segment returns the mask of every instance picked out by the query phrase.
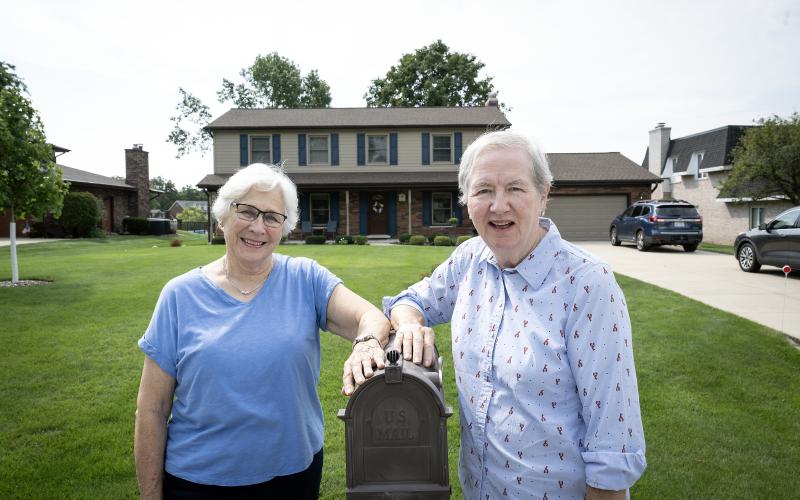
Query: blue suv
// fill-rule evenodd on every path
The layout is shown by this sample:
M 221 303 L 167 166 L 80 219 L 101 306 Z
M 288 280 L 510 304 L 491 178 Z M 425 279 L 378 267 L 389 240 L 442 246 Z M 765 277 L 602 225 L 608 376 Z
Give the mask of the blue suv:
M 703 237 L 702 218 L 693 204 L 680 200 L 642 200 L 633 204 L 621 214 L 614 218 L 610 225 L 609 236 L 612 245 L 617 246 L 624 242 L 635 243 L 637 250 L 646 251 L 652 246 L 663 245 L 682 245 L 686 252 L 695 252 Z

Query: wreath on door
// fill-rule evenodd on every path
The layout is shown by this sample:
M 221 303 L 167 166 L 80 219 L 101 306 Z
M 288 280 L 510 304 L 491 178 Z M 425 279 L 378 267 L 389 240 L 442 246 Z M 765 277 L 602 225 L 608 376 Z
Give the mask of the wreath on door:
M 376 213 L 377 214 L 381 214 L 384 208 L 384 204 L 381 201 L 375 200 L 372 206 L 372 211 Z

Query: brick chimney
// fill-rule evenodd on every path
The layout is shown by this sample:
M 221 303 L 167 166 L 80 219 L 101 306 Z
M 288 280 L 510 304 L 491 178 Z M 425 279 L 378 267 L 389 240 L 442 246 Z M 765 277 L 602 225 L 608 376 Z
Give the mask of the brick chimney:
M 136 187 L 137 191 L 135 198 L 129 200 L 129 212 L 132 216 L 145 217 L 149 217 L 149 163 L 148 152 L 143 150 L 143 144 L 134 144 L 132 149 L 125 149 L 125 155 L 126 175 L 125 180 L 126 184 Z
M 662 122 L 657 124 L 653 130 L 649 131 L 649 141 L 648 170 L 655 175 L 661 177 L 663 168 L 666 160 L 669 147 L 671 128 L 667 126 Z M 654 194 L 655 197 L 662 195 L 666 197 L 671 193 L 671 187 L 670 180 L 668 179 L 661 183 Z

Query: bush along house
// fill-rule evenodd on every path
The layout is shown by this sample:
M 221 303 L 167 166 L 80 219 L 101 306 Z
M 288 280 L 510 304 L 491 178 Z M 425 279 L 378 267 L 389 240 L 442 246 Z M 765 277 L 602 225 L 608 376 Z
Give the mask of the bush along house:
M 208 193 L 210 203 L 227 179 L 239 169 L 255 162 L 283 164 L 286 172 L 298 187 L 301 222 L 291 237 L 296 239 L 312 234 L 324 234 L 330 239 L 345 235 L 366 235 L 372 238 L 396 238 L 403 234 L 456 236 L 474 234 L 474 227 L 465 208 L 458 205 L 457 175 L 462 151 L 485 131 L 510 128 L 511 124 L 498 107 L 496 97 L 490 96 L 485 106 L 465 107 L 272 109 L 232 109 L 206 126 L 213 136 L 213 172 L 196 185 Z M 633 201 L 648 198 L 661 179 L 619 153 L 556 153 L 547 155 L 555 179 L 546 215 L 555 221 L 564 237 L 573 240 L 606 239 L 610 221 Z
M 268 109 L 232 109 L 210 123 L 206 128 L 212 133 L 214 173 L 205 177 L 197 186 L 208 191 L 210 202 L 227 179 L 239 169 L 255 162 L 281 164 L 298 189 L 301 220 L 291 238 L 299 238 L 313 233 L 326 235 L 331 238 L 343 235 L 366 235 L 372 238 L 395 238 L 402 234 L 432 235 L 442 233 L 451 236 L 473 234 L 473 227 L 465 208 L 458 205 L 457 175 L 462 151 L 484 131 L 509 128 L 510 124 L 499 108 L 495 98 L 490 98 L 485 106 L 469 107 Z

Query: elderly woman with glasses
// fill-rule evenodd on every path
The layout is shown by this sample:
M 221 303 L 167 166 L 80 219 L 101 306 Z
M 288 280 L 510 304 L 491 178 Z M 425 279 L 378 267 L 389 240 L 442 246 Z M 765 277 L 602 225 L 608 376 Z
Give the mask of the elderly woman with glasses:
M 171 280 L 163 289 L 149 325 L 139 343 L 145 357 L 137 403 L 135 442 L 137 475 L 142 498 L 318 498 L 322 470 L 323 418 L 317 390 L 320 367 L 320 328 L 354 341 L 354 350 L 347 364 L 360 366 L 359 373 L 370 375 L 373 367 L 383 367 L 383 348 L 388 338 L 389 322 L 377 308 L 345 287 L 337 277 L 311 259 L 287 257 L 273 252 L 281 240 L 297 223 L 297 191 L 293 183 L 276 167 L 256 163 L 234 174 L 221 189 L 212 209 L 225 235 L 226 251 L 222 257 Z

